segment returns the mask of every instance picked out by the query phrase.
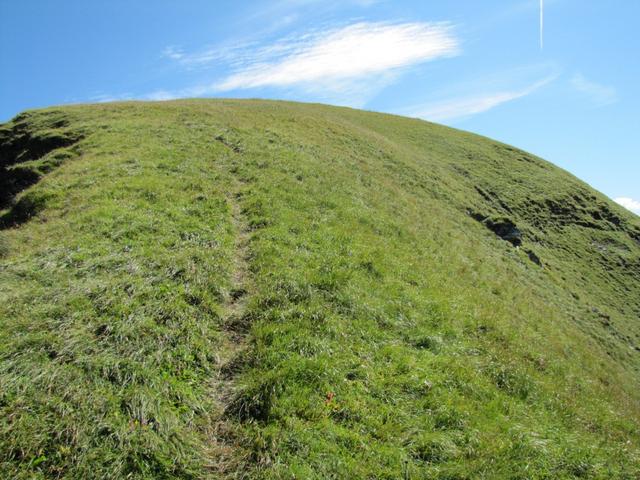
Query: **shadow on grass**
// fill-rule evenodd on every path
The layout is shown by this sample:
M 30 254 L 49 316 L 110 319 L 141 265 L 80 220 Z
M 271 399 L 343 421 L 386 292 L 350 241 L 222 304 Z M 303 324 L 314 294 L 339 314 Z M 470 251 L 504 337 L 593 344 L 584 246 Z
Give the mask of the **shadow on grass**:
M 26 222 L 44 208 L 46 201 L 46 196 L 34 192 L 28 193 L 16 201 L 19 194 L 42 179 L 48 173 L 59 166 L 67 159 L 76 155 L 68 149 L 82 139 L 82 134 L 64 129 L 69 123 L 55 112 L 35 116 L 24 114 L 17 117 L 10 123 L 0 128 L 0 211 L 5 211 L 0 217 L 0 230 L 18 226 Z M 44 125 L 34 125 L 44 120 Z

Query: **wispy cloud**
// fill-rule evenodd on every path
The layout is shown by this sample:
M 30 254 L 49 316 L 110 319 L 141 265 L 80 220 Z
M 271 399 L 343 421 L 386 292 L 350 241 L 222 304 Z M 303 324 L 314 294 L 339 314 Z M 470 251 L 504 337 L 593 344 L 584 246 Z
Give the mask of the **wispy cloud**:
M 130 100 L 134 98 L 135 96 L 129 93 L 117 94 L 106 94 L 102 93 L 91 96 L 88 100 L 92 102 L 101 103 L 106 103 L 110 102 Z
M 162 53 L 162 57 L 168 58 L 172 60 L 182 60 L 185 56 L 185 55 L 180 48 L 173 46 L 169 46 L 164 49 Z
M 147 94 L 143 98 L 157 100 L 212 95 L 224 92 L 276 87 L 288 98 L 310 99 L 359 107 L 363 105 L 378 91 L 392 82 L 407 68 L 438 59 L 457 55 L 460 50 L 460 43 L 451 24 L 418 22 L 404 23 L 360 22 L 337 28 L 328 28 L 290 35 L 271 42 L 249 42 L 224 45 L 190 53 L 175 47 L 167 47 L 162 56 L 188 69 L 215 65 L 217 69 L 224 68 L 229 72 L 219 79 L 174 91 L 161 90 Z
M 172 61 L 181 66 L 189 69 L 203 67 L 220 64 L 230 67 L 239 66 L 250 59 L 255 57 L 256 53 L 263 50 L 256 41 L 240 41 L 236 39 L 232 43 L 230 42 L 215 46 L 208 47 L 192 52 L 186 52 L 183 48 L 175 46 L 168 46 L 162 52 L 161 57 Z
M 556 76 L 550 76 L 531 84 L 524 88 L 486 92 L 481 94 L 468 95 L 434 102 L 415 107 L 411 112 L 406 112 L 410 115 L 432 121 L 440 122 L 463 119 L 488 111 L 500 105 L 528 96 L 554 80 Z
M 590 98 L 592 102 L 598 106 L 604 106 L 612 104 L 618 101 L 618 96 L 615 88 L 597 83 L 587 79 L 581 74 L 576 74 L 571 79 L 570 83 L 576 90 L 584 94 Z
M 628 197 L 620 197 L 613 200 L 629 210 L 639 215 L 640 215 L 640 201 L 638 201 Z
M 347 81 L 382 75 L 388 75 L 402 68 L 457 54 L 459 50 L 459 42 L 453 33 L 451 25 L 443 23 L 402 23 L 398 24 L 376 23 L 358 23 L 341 28 L 304 35 L 298 38 L 259 49 L 253 57 L 247 56 L 244 64 L 234 73 L 213 86 L 218 91 L 223 91 L 269 87 L 309 86 L 327 88 L 342 88 Z

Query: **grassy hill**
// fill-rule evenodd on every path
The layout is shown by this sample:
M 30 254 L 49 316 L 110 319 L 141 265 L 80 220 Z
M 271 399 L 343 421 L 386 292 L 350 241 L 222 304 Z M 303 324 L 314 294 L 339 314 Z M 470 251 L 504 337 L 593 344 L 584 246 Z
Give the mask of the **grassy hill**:
M 640 219 L 566 172 L 528 153 L 475 135 L 413 119 L 327 106 L 264 101 L 191 100 L 159 103 L 123 103 L 62 107 L 26 112 L 0 127 L 0 477 L 7 478 L 513 479 L 634 478 L 640 477 Z

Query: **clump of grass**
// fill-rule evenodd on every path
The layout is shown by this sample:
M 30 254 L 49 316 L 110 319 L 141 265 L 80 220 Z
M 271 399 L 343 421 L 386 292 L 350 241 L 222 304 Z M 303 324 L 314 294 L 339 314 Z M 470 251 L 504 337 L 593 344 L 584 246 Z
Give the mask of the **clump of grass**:
M 0 234 L 0 258 L 7 257 L 10 251 L 9 241 L 6 237 L 1 231 Z

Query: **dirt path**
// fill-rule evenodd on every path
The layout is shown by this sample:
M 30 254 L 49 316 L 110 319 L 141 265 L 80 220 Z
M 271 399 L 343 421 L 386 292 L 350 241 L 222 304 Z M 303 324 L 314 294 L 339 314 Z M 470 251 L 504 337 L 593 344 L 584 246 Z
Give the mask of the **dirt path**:
M 232 423 L 226 416 L 228 407 L 233 400 L 238 390 L 236 378 L 241 368 L 247 346 L 247 336 L 250 326 L 250 322 L 246 315 L 247 302 L 253 287 L 249 268 L 251 232 L 240 203 L 244 184 L 240 179 L 235 178 L 227 196 L 234 239 L 233 256 L 231 260 L 230 287 L 226 293 L 222 308 L 222 337 L 218 354 L 218 370 L 212 382 L 211 390 L 215 406 L 212 429 L 209 435 L 211 442 L 211 450 L 208 455 L 211 461 L 207 467 L 218 476 L 224 476 L 238 470 L 242 461 L 241 448 L 238 443 Z M 234 156 L 240 152 L 234 151 Z

